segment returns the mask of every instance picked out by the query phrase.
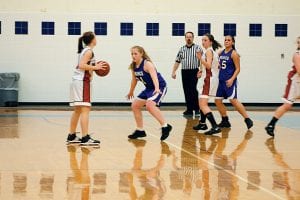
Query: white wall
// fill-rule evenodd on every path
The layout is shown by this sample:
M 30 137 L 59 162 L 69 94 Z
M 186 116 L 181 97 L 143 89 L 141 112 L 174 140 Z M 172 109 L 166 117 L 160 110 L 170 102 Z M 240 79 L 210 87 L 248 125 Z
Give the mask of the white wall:
M 289 8 L 292 14 L 299 4 L 294 4 L 288 7 L 280 3 L 281 9 L 274 5 L 271 10 L 265 5 L 264 15 L 255 17 L 244 14 L 236 15 L 189 14 L 179 13 L 180 6 L 170 6 L 178 14 L 168 14 L 169 7 L 164 3 L 158 8 L 164 11 L 146 14 L 139 13 L 131 14 L 117 14 L 116 9 L 112 9 L 110 14 L 92 13 L 93 12 L 79 13 L 79 5 L 72 7 L 70 1 L 64 1 L 56 7 L 58 12 L 54 12 L 54 5 L 48 1 L 43 12 L 38 12 L 42 5 L 21 3 L 23 9 L 13 7 L 17 1 L 1 2 L 0 11 L 0 20 L 2 24 L 2 33 L 0 37 L 0 72 L 17 72 L 21 73 L 20 88 L 20 102 L 67 102 L 69 94 L 69 84 L 71 79 L 72 71 L 77 59 L 76 50 L 78 36 L 67 36 L 67 21 L 80 21 L 82 31 L 93 30 L 94 21 L 104 21 L 108 23 L 108 35 L 97 37 L 99 43 L 95 50 L 96 57 L 110 62 L 112 69 L 110 76 L 101 79 L 95 76 L 94 83 L 94 102 L 124 102 L 130 82 L 130 73 L 127 69 L 130 59 L 129 48 L 136 44 L 143 45 L 151 56 L 160 72 L 166 77 L 169 88 L 165 102 L 183 102 L 183 94 L 180 79 L 180 76 L 176 82 L 170 78 L 170 73 L 178 48 L 184 44 L 184 38 L 171 36 L 172 22 L 186 22 L 186 30 L 197 32 L 197 22 L 211 23 L 212 32 L 219 41 L 223 42 L 223 23 L 237 23 L 237 47 L 241 55 L 242 70 L 239 79 L 239 96 L 243 102 L 279 102 L 285 85 L 287 72 L 291 65 L 291 55 L 295 48 L 295 39 L 300 33 L 300 15 L 279 15 L 275 16 L 273 12 L 286 13 Z M 14 35 L 14 22 L 18 20 L 24 20 L 29 22 L 29 35 Z M 280 38 L 274 38 L 274 23 L 287 23 L 289 27 L 288 37 Z M 160 22 L 160 37 L 145 36 L 146 22 Z M 249 38 L 249 23 L 263 23 L 263 37 L 255 38 Z M 41 21 L 55 21 L 55 36 L 41 35 Z M 120 36 L 120 22 L 134 22 L 134 36 Z M 133 5 L 140 11 L 140 6 L 144 5 L 142 1 L 129 1 L 128 5 Z M 120 1 L 119 5 L 124 7 L 124 11 L 131 12 L 130 7 Z M 236 9 L 226 11 L 220 6 L 215 8 L 221 12 L 234 12 Z M 244 10 L 246 14 L 250 10 L 258 9 L 254 5 Z M 103 3 L 103 9 L 105 13 L 109 11 L 108 5 Z M 280 58 L 281 53 L 285 53 L 285 59 Z M 154 1 L 153 7 L 158 6 L 158 1 Z M 200 38 L 196 36 L 196 42 L 200 43 Z M 196 9 L 191 7 L 192 12 L 196 14 Z M 95 9 L 102 5 L 95 3 Z M 83 11 L 94 7 L 88 6 Z M 228 1 L 230 6 L 234 1 Z M 66 12 L 69 8 L 73 12 Z

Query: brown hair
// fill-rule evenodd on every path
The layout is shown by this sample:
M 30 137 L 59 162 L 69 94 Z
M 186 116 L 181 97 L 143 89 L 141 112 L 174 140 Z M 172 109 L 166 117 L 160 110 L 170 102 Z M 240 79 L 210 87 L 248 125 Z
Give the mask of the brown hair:
M 135 45 L 137 46 L 133 46 L 131 49 L 131 50 L 135 49 L 140 53 L 142 54 L 142 58 L 150 62 L 152 62 L 150 57 L 149 57 L 147 53 L 143 47 L 139 46 Z M 132 62 L 129 67 L 129 69 L 133 70 L 136 66 L 136 63 L 134 62 Z
M 85 32 L 78 40 L 78 49 L 77 53 L 81 53 L 84 48 L 84 45 L 89 45 L 95 37 L 95 34 L 93 32 L 89 31 L 90 32 Z

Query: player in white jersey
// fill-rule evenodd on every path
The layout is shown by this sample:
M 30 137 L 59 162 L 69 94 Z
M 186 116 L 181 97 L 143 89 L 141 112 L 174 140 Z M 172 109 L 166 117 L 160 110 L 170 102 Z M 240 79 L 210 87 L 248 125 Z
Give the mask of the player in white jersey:
M 218 86 L 218 78 L 219 74 L 218 61 L 218 54 L 214 51 L 222 46 L 214 39 L 214 36 L 210 34 L 205 34 L 202 38 L 202 45 L 204 48 L 204 52 L 198 52 L 198 58 L 201 62 L 203 68 L 204 67 L 206 74 L 204 81 L 204 85 L 200 94 L 199 102 L 200 108 L 204 115 L 204 117 L 202 116 L 198 125 L 193 128 L 199 130 L 206 130 L 207 128 L 205 123 L 206 117 L 210 122 L 212 127 L 209 131 L 205 132 L 206 135 L 210 135 L 220 133 L 221 129 L 218 127 L 210 108 L 209 109 L 208 103 L 209 97 L 215 97 Z M 202 69 L 200 69 L 197 77 L 201 77 L 202 73 Z
M 298 100 L 299 102 L 300 98 L 300 35 L 297 39 L 297 49 L 293 56 L 293 66 L 289 73 L 288 74 L 288 82 L 286 86 L 285 92 L 283 96 L 283 99 L 284 103 L 282 106 L 278 107 L 276 111 L 275 112 L 273 117 L 269 123 L 265 128 L 267 134 L 273 137 L 274 137 L 274 132 L 275 126 L 280 117 L 282 117 L 285 113 L 291 109 L 294 102 Z
M 71 118 L 70 127 L 70 132 L 67 139 L 67 144 L 72 144 L 79 143 L 82 145 L 99 145 L 100 141 L 92 139 L 88 133 L 89 115 L 91 105 L 90 100 L 90 91 L 91 89 L 90 84 L 92 77 L 93 71 L 98 69 L 105 68 L 101 63 L 95 64 L 93 49 L 96 45 L 96 38 L 94 32 L 86 32 L 79 38 L 78 45 L 78 64 L 75 69 L 72 77 L 72 81 L 70 89 L 70 106 L 74 106 L 74 111 Z M 82 131 L 82 138 L 76 137 L 76 129 L 79 119 Z

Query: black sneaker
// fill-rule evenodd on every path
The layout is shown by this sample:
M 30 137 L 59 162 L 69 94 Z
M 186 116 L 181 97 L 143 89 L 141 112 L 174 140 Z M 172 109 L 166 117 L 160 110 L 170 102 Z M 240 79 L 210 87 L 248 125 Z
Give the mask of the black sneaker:
M 93 139 L 89 136 L 91 135 L 87 135 L 83 137 L 82 136 L 81 143 L 79 143 L 83 146 L 95 146 L 100 145 L 100 141 L 98 140 Z
M 218 127 L 214 127 L 212 128 L 208 131 L 203 134 L 207 135 L 211 135 L 216 134 L 221 132 L 221 129 Z
M 81 142 L 81 138 L 80 138 L 75 134 L 77 133 L 71 133 L 73 134 L 68 134 L 67 141 L 66 140 L 67 144 L 79 144 Z
M 197 109 L 194 113 L 195 117 L 200 117 L 201 115 L 200 111 L 198 110 Z
M 137 139 L 141 137 L 146 137 L 146 132 L 144 131 L 136 130 L 130 135 L 128 135 L 128 138 L 131 139 Z
M 183 112 L 183 116 L 193 116 L 193 111 L 189 111 L 187 110 Z
M 269 125 L 265 127 L 265 129 L 268 135 L 271 135 L 269 136 L 274 137 L 274 131 L 275 127 L 271 125 Z
M 168 124 L 167 127 L 163 127 L 162 130 L 162 134 L 160 140 L 162 141 L 168 138 L 169 134 L 172 129 L 172 126 Z
M 196 130 L 207 130 L 208 128 L 206 124 L 204 123 L 200 123 L 199 121 L 199 124 L 195 126 L 193 126 L 193 129 Z
M 253 127 L 253 121 L 249 118 L 247 118 L 244 120 L 248 129 L 251 129 L 249 128 Z
M 222 120 L 218 125 L 219 128 L 231 128 L 231 125 L 229 121 L 226 121 Z

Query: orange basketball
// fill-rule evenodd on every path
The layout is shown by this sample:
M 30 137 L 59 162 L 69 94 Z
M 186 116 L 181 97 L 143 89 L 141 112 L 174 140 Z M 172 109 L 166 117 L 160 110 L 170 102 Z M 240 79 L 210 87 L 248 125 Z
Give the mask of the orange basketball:
M 97 64 L 101 62 L 104 62 L 104 66 L 108 66 L 104 69 L 95 70 L 95 72 L 98 76 L 103 77 L 109 74 L 110 70 L 110 66 L 108 62 L 104 61 L 98 61 Z

